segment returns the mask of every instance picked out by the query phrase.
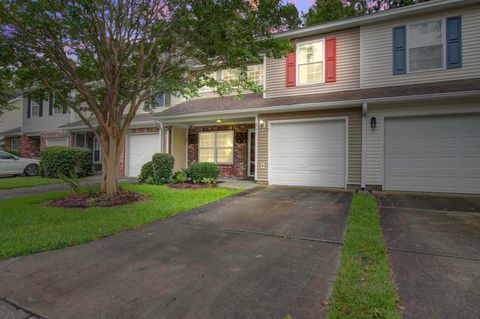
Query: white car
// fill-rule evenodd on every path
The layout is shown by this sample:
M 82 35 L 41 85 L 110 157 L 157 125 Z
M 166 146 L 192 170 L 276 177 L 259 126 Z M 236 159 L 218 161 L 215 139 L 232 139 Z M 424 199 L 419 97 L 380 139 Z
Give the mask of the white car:
M 9 153 L 4 151 L 0 151 L 0 175 L 19 175 L 24 174 L 27 176 L 34 176 L 38 175 L 39 171 L 39 160 L 28 158 L 21 158 Z

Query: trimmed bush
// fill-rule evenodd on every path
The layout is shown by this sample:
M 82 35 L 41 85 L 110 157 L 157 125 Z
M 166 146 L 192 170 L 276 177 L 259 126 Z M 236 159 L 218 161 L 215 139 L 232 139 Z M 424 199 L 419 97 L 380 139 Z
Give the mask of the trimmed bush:
M 216 164 L 212 163 L 195 163 L 190 166 L 189 174 L 193 183 L 200 183 L 211 184 L 215 182 L 218 178 L 220 174 L 220 169 Z
M 21 154 L 21 152 L 17 150 L 9 150 L 11 151 L 6 151 L 9 153 L 18 157 L 22 157 Z
M 153 162 L 151 161 L 149 161 L 142 166 L 141 171 L 139 177 L 138 177 L 140 181 L 147 183 L 152 183 L 153 175 Z
M 185 172 L 181 171 L 177 171 L 173 176 L 173 182 L 176 183 L 185 183 L 187 180 L 187 174 Z
M 91 150 L 87 148 L 56 146 L 42 148 L 40 155 L 40 172 L 43 177 L 58 178 L 59 175 L 70 176 L 71 172 L 75 172 L 78 177 L 84 177 L 92 174 L 92 155 Z
M 153 154 L 152 161 L 145 163 L 142 168 L 139 178 L 143 182 L 151 184 L 164 184 L 169 182 L 172 176 L 174 164 L 174 159 L 173 155 L 169 154 L 161 153 Z

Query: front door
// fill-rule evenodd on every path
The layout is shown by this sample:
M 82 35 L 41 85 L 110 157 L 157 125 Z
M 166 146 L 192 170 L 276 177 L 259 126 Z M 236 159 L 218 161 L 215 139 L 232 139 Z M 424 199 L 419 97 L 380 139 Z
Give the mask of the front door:
M 255 136 L 255 129 L 249 129 L 248 134 L 248 149 L 247 170 L 248 174 L 247 172 L 248 177 L 254 177 L 255 175 L 255 141 L 256 143 Z

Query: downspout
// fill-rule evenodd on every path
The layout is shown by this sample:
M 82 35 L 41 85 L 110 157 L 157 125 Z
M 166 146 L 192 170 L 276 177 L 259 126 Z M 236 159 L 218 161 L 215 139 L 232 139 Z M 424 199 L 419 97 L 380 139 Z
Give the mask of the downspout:
M 367 119 L 368 105 L 367 103 L 363 103 L 362 108 L 362 141 L 361 172 L 361 191 L 365 191 L 366 189 L 366 148 L 367 126 Z
M 164 141 L 164 126 L 162 122 L 155 120 L 155 123 L 158 128 L 159 126 L 159 147 L 160 153 L 163 153 Z

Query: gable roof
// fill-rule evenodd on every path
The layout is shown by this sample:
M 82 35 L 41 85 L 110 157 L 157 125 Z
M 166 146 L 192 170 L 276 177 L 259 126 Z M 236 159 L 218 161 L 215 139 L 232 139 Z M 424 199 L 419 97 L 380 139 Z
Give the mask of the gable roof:
M 350 28 L 358 27 L 362 25 L 366 25 L 383 22 L 388 20 L 411 16 L 416 14 L 429 13 L 442 10 L 465 6 L 472 4 L 478 4 L 478 0 L 432 0 L 429 1 L 397 8 L 377 12 L 364 15 L 337 20 L 324 23 L 276 33 L 272 36 L 275 38 L 289 39 L 303 37 Z
M 184 116 L 199 116 L 203 114 L 207 114 L 216 113 L 221 114 L 227 112 L 231 113 L 245 111 L 257 112 L 262 111 L 268 111 L 269 108 L 294 106 L 295 105 L 314 106 L 323 103 L 331 103 L 333 108 L 340 103 L 347 104 L 360 104 L 366 102 L 372 102 L 376 99 L 400 97 L 400 98 L 435 95 L 435 94 L 460 93 L 464 95 L 472 90 L 475 94 L 480 95 L 480 78 L 473 79 L 438 82 L 418 85 L 420 84 L 349 90 L 342 91 L 323 93 L 272 98 L 263 98 L 262 94 L 246 94 L 241 97 L 235 96 L 220 97 L 197 99 L 189 100 L 166 109 L 158 114 L 159 119 Z
M 21 133 L 21 127 L 16 127 L 18 128 L 11 129 L 6 131 L 0 132 L 0 136 L 9 136 L 20 135 Z

